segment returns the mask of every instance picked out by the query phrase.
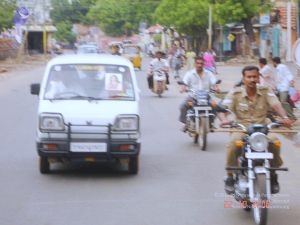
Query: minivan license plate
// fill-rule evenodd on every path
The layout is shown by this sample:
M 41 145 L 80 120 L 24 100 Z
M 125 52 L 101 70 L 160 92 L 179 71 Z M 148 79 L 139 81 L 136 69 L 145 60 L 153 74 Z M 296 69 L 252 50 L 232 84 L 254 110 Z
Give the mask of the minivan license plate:
M 107 150 L 107 144 L 105 143 L 90 143 L 72 142 L 70 148 L 71 146 L 70 151 L 75 152 L 106 152 Z

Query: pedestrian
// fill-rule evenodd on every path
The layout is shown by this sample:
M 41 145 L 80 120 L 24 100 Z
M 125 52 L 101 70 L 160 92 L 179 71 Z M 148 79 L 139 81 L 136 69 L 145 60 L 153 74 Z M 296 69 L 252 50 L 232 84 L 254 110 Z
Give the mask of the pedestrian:
M 179 71 L 182 65 L 181 62 L 181 58 L 182 56 L 180 48 L 175 44 L 173 44 L 171 49 L 170 50 L 169 55 L 169 59 L 171 71 L 171 73 L 174 79 L 179 79 Z
M 204 61 L 204 67 L 205 69 L 210 71 L 215 74 L 217 73 L 216 69 L 215 58 L 215 54 L 213 50 L 212 49 L 208 49 L 205 53 L 204 51 L 203 57 Z
M 191 70 L 194 66 L 194 58 L 196 57 L 196 53 L 191 49 L 189 49 L 186 54 L 186 60 L 187 58 L 186 67 L 187 70 Z
M 260 58 L 259 60 L 259 64 L 260 70 L 259 72 L 261 76 L 260 83 L 261 84 L 270 88 L 274 91 L 275 91 L 276 87 L 275 72 L 274 68 L 267 64 L 267 60 L 265 58 Z
M 289 98 L 288 92 L 289 88 L 290 87 L 294 85 L 294 77 L 287 66 L 281 63 L 281 61 L 280 57 L 275 57 L 272 59 L 273 63 L 273 64 L 276 69 L 276 88 L 278 92 L 279 96 L 279 99 L 283 107 L 286 111 L 290 119 L 295 120 L 297 119 L 293 113 L 293 110 L 291 106 L 288 102 Z

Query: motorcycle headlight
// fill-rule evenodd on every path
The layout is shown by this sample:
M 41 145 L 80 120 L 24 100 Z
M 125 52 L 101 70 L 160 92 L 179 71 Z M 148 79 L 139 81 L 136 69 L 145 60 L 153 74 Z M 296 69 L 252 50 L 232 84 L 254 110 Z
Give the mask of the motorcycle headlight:
M 54 114 L 48 113 L 42 113 L 39 118 L 39 129 L 43 132 L 59 131 L 63 131 L 65 128 L 62 115 L 60 114 L 52 113 Z
M 268 147 L 268 139 L 266 135 L 262 133 L 258 132 L 254 133 L 249 137 L 250 148 L 251 147 L 254 151 L 258 151 L 260 152 L 265 151 Z
M 113 130 L 122 131 L 134 131 L 139 129 L 139 117 L 136 115 L 119 115 L 115 120 L 113 128 Z

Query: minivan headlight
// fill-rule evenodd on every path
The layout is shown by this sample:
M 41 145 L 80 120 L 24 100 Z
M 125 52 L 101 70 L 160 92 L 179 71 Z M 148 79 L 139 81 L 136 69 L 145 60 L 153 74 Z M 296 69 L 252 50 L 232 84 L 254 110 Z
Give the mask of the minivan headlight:
M 61 114 L 51 113 L 42 113 L 39 118 L 39 128 L 42 132 L 57 131 L 63 131 L 65 128 L 62 115 Z
M 268 147 L 268 139 L 266 135 L 262 133 L 258 132 L 254 132 L 249 138 L 250 147 L 255 151 L 259 151 L 260 152 L 265 151 Z
M 139 129 L 139 117 L 136 115 L 119 115 L 115 120 L 113 128 L 113 130 L 122 131 L 134 131 Z

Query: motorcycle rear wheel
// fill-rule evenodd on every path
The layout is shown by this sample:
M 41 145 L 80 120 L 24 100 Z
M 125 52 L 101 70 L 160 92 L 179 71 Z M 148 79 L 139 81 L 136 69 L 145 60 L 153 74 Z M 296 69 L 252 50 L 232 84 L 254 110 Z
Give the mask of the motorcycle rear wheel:
M 254 203 L 252 205 L 253 218 L 254 218 L 256 224 L 261 225 L 266 225 L 267 223 L 268 209 L 268 202 L 266 190 L 266 178 L 265 174 L 256 174 L 257 177 L 254 183 L 255 198 L 256 198 Z

